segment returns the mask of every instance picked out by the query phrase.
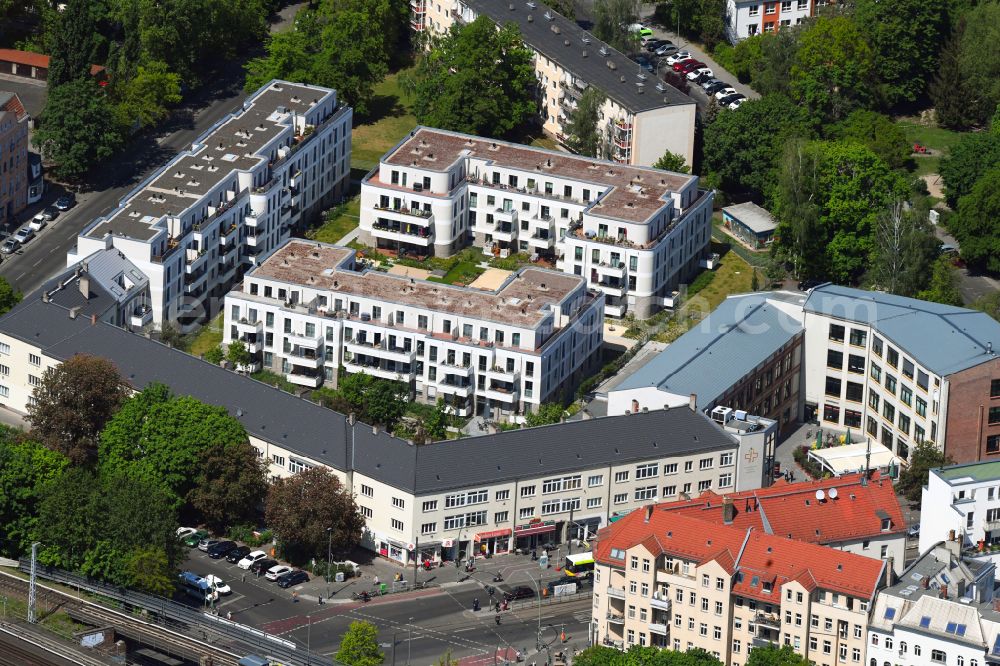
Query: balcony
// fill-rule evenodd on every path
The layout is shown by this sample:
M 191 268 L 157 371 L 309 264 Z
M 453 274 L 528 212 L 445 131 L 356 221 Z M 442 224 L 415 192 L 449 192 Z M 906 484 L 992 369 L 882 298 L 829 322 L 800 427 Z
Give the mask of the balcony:
M 372 225 L 372 233 L 374 237 L 425 247 L 431 246 L 433 239 L 433 230 L 423 226 L 408 224 L 389 225 L 379 221 Z
M 652 608 L 669 612 L 671 609 L 671 600 L 667 598 L 654 595 L 651 599 L 650 604 Z
M 251 354 L 255 354 L 261 350 L 263 341 L 260 335 L 253 333 L 245 334 L 238 337 L 239 341 L 243 342 L 247 349 Z
M 625 620 L 624 614 L 619 614 L 608 612 L 607 615 L 607 619 L 610 623 L 617 624 L 624 624 Z
M 132 311 L 130 319 L 130 323 L 132 327 L 139 328 L 143 327 L 152 322 L 153 315 L 152 308 L 148 305 L 137 305 Z
M 542 235 L 534 234 L 527 239 L 529 246 L 543 250 L 553 248 L 555 239 L 552 235 L 548 234 Z
M 316 369 L 322 367 L 324 360 L 324 355 L 312 350 L 298 347 L 294 347 L 285 353 L 289 362 L 296 366 L 300 366 L 305 368 Z
M 624 588 L 617 588 L 612 586 L 608 586 L 606 593 L 608 597 L 625 600 L 625 592 Z
M 602 262 L 598 265 L 594 267 L 599 275 L 618 279 L 619 280 L 623 279 L 626 273 L 625 263 L 620 261 L 614 263 Z
M 308 335 L 285 332 L 284 336 L 290 345 L 294 347 L 299 347 L 304 349 L 317 350 L 323 345 L 323 337 L 320 335 Z
M 239 319 L 236 323 L 237 330 L 239 334 L 257 333 L 262 331 L 264 323 L 262 319 L 251 321 L 244 317 Z
M 355 357 L 349 360 L 345 360 L 345 368 L 350 372 L 358 372 L 385 379 L 396 381 L 407 382 L 413 377 L 413 366 L 402 364 L 398 367 L 388 364 L 382 365 L 377 358 L 355 356 Z
M 286 380 L 294 384 L 311 388 L 316 388 L 321 385 L 323 378 L 322 372 L 304 368 L 293 367 L 292 370 L 285 375 Z
M 667 635 L 669 630 L 667 624 L 663 623 L 649 623 L 648 626 L 650 632 L 654 634 Z
M 235 242 L 238 237 L 238 226 L 234 223 L 224 230 L 220 230 L 220 246 L 224 248 L 228 246 L 231 248 L 235 246 Z
M 519 373 L 515 370 L 508 370 L 499 366 L 495 366 L 481 373 L 486 375 L 488 380 L 491 380 L 512 385 L 518 381 Z
M 592 284 L 595 287 L 605 294 L 611 296 L 620 298 L 625 296 L 626 288 L 625 283 L 621 281 L 600 281 Z
M 781 624 L 780 617 L 775 614 L 758 613 L 755 618 L 755 623 L 759 625 L 780 629 Z
M 380 219 L 393 220 L 405 224 L 414 224 L 426 227 L 432 225 L 434 221 L 434 216 L 430 211 L 414 208 L 409 209 L 405 208 L 395 208 L 375 206 L 376 210 Z
M 988 532 L 991 531 L 1000 530 L 1000 519 L 994 520 L 983 520 L 983 529 Z
M 208 254 L 204 249 L 199 250 L 191 249 L 186 249 L 186 263 L 185 272 L 189 275 L 197 272 L 204 264 Z
M 363 339 L 354 338 L 345 344 L 345 349 L 353 354 L 358 354 L 376 357 L 403 363 L 412 363 L 415 359 L 415 350 L 395 347 L 389 347 L 387 342 L 384 339 L 376 343 Z
M 462 383 L 444 380 L 445 381 L 439 381 L 437 385 L 439 393 L 458 396 L 459 397 L 468 398 L 473 392 L 474 388 L 471 383 Z
M 515 387 L 493 383 L 487 387 L 483 394 L 488 399 L 504 403 L 512 404 L 517 401 L 518 395 L 518 391 Z
M 251 214 L 253 215 L 248 215 L 244 217 L 245 225 L 252 227 L 257 227 L 258 225 L 259 216 L 255 214 Z
M 492 232 L 493 238 L 495 241 L 508 242 L 512 242 L 516 239 L 518 231 L 516 224 L 502 222 L 498 222 Z

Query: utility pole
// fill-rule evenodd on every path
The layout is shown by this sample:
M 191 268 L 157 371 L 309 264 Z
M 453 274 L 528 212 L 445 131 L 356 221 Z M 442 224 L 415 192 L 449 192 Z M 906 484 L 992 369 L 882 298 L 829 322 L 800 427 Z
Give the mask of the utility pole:
M 568 555 L 572 555 L 572 545 L 573 537 L 571 531 L 575 528 L 574 517 L 575 507 L 571 505 L 569 520 L 567 528 L 567 537 Z
M 307 614 L 307 651 L 306 655 L 307 659 L 307 666 L 311 666 L 311 615 Z
M 414 588 L 416 587 L 418 575 L 419 565 L 419 538 L 415 538 L 414 547 L 414 551 L 413 555 L 414 559 L 414 571 L 413 584 Z
M 412 640 L 412 624 L 414 618 L 410 617 L 408 621 L 408 645 L 406 666 L 410 665 L 411 650 Z
M 37 562 L 38 548 L 41 542 L 34 542 L 31 547 L 31 560 L 27 617 L 28 623 L 32 624 L 36 623 L 37 577 Z

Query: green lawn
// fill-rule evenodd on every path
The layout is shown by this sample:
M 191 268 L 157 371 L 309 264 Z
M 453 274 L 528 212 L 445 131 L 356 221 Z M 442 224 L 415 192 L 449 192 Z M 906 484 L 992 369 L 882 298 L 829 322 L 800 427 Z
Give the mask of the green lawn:
M 365 118 L 356 118 L 352 134 L 352 148 L 351 163 L 353 168 L 367 171 L 376 166 L 380 158 L 417 125 L 409 102 L 399 85 L 399 76 L 410 70 L 401 70 L 388 76 L 375 87 L 375 96 L 371 103 L 371 113 Z
M 428 281 L 433 281 L 466 286 L 472 282 L 484 272 L 484 269 L 474 263 L 466 261 L 459 261 L 447 271 L 442 278 L 430 277 Z
M 327 243 L 339 243 L 343 237 L 358 226 L 360 210 L 360 197 L 356 196 L 328 211 L 325 220 L 321 225 L 306 231 L 306 238 Z
M 199 357 L 204 354 L 209 350 L 220 345 L 223 339 L 223 313 L 220 313 L 198 332 L 191 340 L 187 350 L 191 354 Z
M 938 127 L 933 125 L 924 124 L 913 118 L 902 118 L 897 121 L 897 125 L 903 129 L 908 141 L 921 143 L 923 145 L 938 151 L 945 151 L 957 142 L 962 137 L 963 133 Z
M 915 156 L 914 159 L 916 167 L 913 173 L 917 176 L 922 176 L 930 174 L 936 174 L 939 172 L 940 156 L 936 155 L 931 155 L 927 156 Z

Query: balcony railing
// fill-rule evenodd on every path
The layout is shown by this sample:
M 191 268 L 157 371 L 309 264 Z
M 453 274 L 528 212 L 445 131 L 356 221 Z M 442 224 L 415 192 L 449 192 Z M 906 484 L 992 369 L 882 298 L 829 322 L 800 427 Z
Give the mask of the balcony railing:
M 610 597 L 620 599 L 625 599 L 625 592 L 624 588 L 619 588 L 611 586 L 608 586 L 607 591 L 607 595 Z
M 376 205 L 375 210 L 390 212 L 427 219 L 432 218 L 432 213 L 433 212 L 415 208 L 405 208 L 401 207 L 399 208 L 387 207 Z

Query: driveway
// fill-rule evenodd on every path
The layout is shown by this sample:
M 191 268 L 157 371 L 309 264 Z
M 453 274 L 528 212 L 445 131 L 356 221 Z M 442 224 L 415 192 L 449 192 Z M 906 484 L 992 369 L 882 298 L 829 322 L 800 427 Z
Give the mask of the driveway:
M 966 305 L 970 305 L 983 296 L 1000 290 L 1000 281 L 990 276 L 970 273 L 969 268 L 963 267 L 956 270 L 959 276 L 959 290 Z M 952 245 L 957 248 L 961 248 L 958 241 L 940 226 L 935 226 L 935 234 L 941 243 Z

